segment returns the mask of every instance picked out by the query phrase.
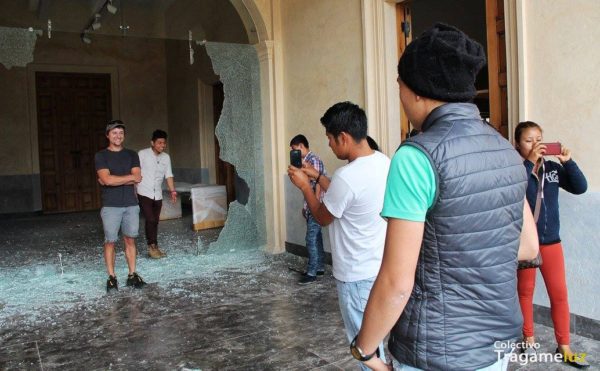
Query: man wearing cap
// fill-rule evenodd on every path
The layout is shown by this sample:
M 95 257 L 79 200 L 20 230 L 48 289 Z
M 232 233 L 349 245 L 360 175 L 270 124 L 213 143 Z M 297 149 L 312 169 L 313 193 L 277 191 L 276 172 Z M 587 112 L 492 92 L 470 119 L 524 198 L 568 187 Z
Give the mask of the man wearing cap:
M 177 200 L 177 194 L 174 183 L 170 157 L 165 151 L 167 144 L 167 133 L 160 129 L 153 131 L 151 142 L 151 147 L 139 151 L 138 155 L 140 159 L 142 176 L 142 181 L 137 185 L 137 189 L 139 204 L 145 219 L 145 232 L 148 249 L 149 258 L 157 259 L 167 256 L 159 247 L 157 239 L 158 227 L 162 205 L 163 192 L 162 187 L 163 180 L 166 179 L 171 198 L 171 202 L 175 203 Z
M 101 215 L 104 232 L 104 258 L 109 277 L 107 281 L 107 292 L 118 289 L 117 277 L 114 270 L 115 264 L 115 244 L 118 240 L 119 229 L 122 231 L 125 247 L 125 254 L 129 270 L 127 285 L 140 289 L 145 283 L 141 277 L 136 273 L 136 252 L 135 239 L 138 235 L 139 221 L 139 208 L 134 184 L 139 184 L 142 179 L 139 158 L 136 152 L 123 147 L 125 135 L 125 124 L 119 120 L 113 120 L 106 126 L 106 134 L 109 144 L 107 148 L 95 153 L 95 165 L 102 192 L 102 204 Z
M 522 321 L 516 287 L 517 259 L 530 259 L 537 255 L 537 236 L 532 215 L 524 201 L 527 178 L 520 158 L 509 142 L 483 121 L 476 106 L 470 103 L 476 94 L 474 84 L 476 75 L 486 62 L 482 46 L 451 25 L 437 24 L 410 44 L 401 57 L 398 67 L 401 104 L 410 121 L 420 133 L 403 142 L 393 159 L 388 176 L 382 216 L 388 219 L 387 234 L 382 265 L 368 301 L 361 329 L 351 345 L 352 355 L 376 370 L 389 368 L 375 355 L 378 343 L 390 332 L 388 347 L 393 357 L 394 368 L 404 370 L 506 370 L 508 358 L 502 352 L 507 344 L 520 340 Z

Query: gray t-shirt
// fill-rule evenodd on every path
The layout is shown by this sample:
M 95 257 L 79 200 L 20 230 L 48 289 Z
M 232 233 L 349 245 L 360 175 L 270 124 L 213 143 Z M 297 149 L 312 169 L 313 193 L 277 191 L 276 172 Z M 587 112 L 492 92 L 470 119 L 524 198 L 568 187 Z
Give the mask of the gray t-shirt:
M 116 152 L 105 149 L 100 151 L 95 154 L 95 165 L 96 171 L 103 169 L 108 169 L 111 175 L 118 176 L 130 175 L 132 167 L 140 167 L 139 155 L 134 151 L 124 148 L 120 151 Z M 134 185 L 122 185 L 120 186 L 101 186 L 102 192 L 102 205 L 105 207 L 125 207 L 137 205 L 138 203 Z

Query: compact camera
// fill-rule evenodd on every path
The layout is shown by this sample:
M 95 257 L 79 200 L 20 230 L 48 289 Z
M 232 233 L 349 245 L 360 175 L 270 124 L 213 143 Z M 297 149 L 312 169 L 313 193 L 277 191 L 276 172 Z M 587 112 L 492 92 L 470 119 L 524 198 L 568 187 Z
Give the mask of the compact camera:
M 560 155 L 562 152 L 562 147 L 560 142 L 554 142 L 552 143 L 541 143 L 541 144 L 546 146 L 545 155 Z

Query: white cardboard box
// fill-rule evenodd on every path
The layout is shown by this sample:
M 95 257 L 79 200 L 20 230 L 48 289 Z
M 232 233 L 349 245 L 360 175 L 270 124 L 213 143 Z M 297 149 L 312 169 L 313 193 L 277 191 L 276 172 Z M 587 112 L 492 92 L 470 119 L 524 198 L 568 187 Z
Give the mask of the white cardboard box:
M 193 216 L 193 230 L 200 230 L 220 227 L 224 226 L 227 215 L 227 198 L 226 187 L 222 185 L 200 185 L 191 188 L 191 196 Z

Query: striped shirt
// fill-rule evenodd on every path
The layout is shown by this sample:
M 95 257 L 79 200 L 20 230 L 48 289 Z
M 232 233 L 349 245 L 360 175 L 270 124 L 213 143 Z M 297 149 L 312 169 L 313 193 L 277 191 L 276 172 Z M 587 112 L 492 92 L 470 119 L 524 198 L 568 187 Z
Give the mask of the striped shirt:
M 324 165 L 322 161 L 319 156 L 310 151 L 309 151 L 305 157 L 304 157 L 303 161 L 308 163 L 323 175 L 327 175 Z M 303 209 L 303 215 L 307 216 L 308 206 L 306 200 L 304 200 Z M 317 184 L 315 180 L 311 180 L 310 182 L 313 192 L 316 188 Z M 321 190 L 319 197 L 318 197 L 321 202 L 325 193 Z

